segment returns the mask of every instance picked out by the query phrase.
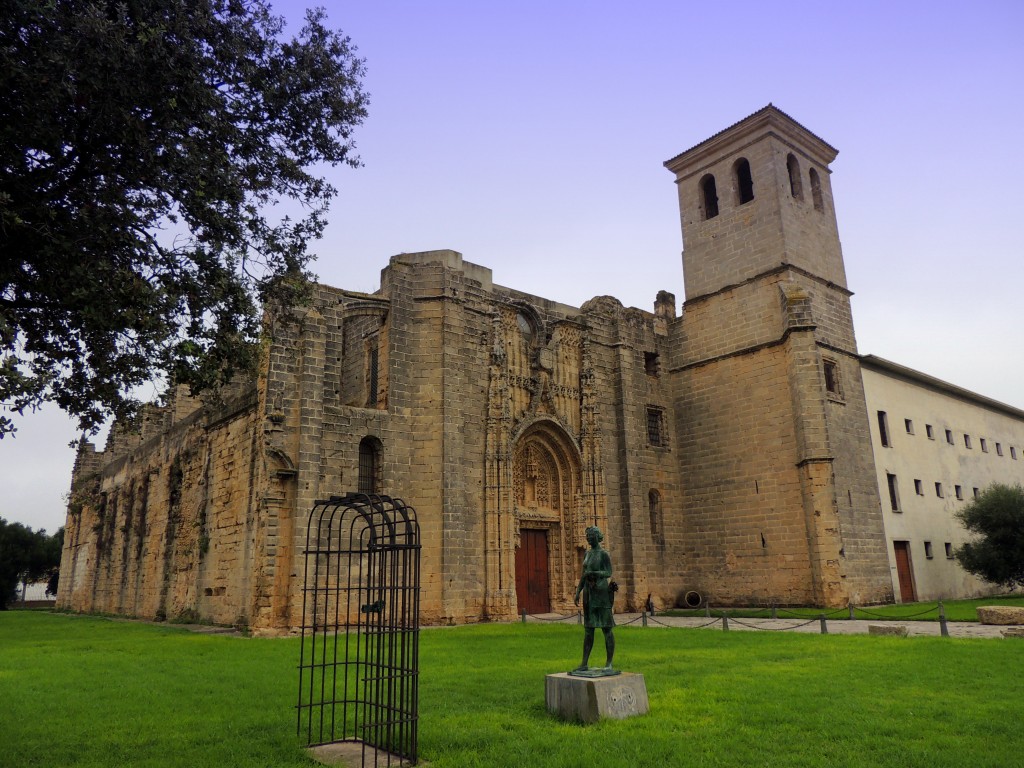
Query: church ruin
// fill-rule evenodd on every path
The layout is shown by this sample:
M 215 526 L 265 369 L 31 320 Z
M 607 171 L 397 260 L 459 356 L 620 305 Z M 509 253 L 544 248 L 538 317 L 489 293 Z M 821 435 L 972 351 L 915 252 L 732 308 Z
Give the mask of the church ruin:
M 685 299 L 680 315 L 673 294 L 659 292 L 651 312 L 627 307 L 605 295 L 574 308 L 491 283 L 491 271 L 450 250 L 393 256 L 373 295 L 316 285 L 312 302 L 271 317 L 264 366 L 256 382 L 239 386 L 215 408 L 180 394 L 162 408 L 149 408 L 139 434 L 114 429 L 103 453 L 84 444 L 76 463 L 62 565 L 60 605 L 71 609 L 244 624 L 258 631 L 285 631 L 301 624 L 302 559 L 307 515 L 318 499 L 351 491 L 389 494 L 417 507 L 422 535 L 422 619 L 428 624 L 510 619 L 522 612 L 570 611 L 587 525 L 600 525 L 615 556 L 619 609 L 640 609 L 649 593 L 661 608 L 693 589 L 720 605 L 759 603 L 838 605 L 892 600 L 893 591 L 859 361 L 829 177 L 837 150 L 771 105 L 664 163 L 677 182 L 684 243 Z

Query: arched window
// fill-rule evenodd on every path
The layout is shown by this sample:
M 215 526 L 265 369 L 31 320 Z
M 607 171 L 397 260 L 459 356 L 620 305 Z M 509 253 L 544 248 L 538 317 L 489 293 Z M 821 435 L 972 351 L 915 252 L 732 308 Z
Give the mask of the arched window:
M 368 436 L 360 440 L 359 449 L 358 482 L 358 492 L 368 494 L 380 494 L 382 485 L 381 480 L 381 458 L 382 444 L 376 437 Z
M 706 220 L 716 217 L 719 213 L 717 192 L 715 179 L 712 174 L 707 174 L 701 180 L 699 184 L 701 196 L 703 219 Z
M 534 334 L 534 329 L 533 324 L 526 314 L 522 312 L 517 312 L 516 319 L 517 326 L 524 337 L 529 342 L 531 342 Z
M 823 211 L 823 202 L 821 186 L 819 175 L 815 169 L 811 168 L 809 172 L 810 183 L 813 203 L 814 210 Z
M 750 167 L 748 160 L 744 158 L 740 158 L 734 165 L 735 180 L 738 197 L 738 203 L 741 205 L 754 200 L 754 193 L 752 177 Z
M 796 157 L 791 152 L 787 158 L 787 166 L 791 191 L 791 195 L 794 199 L 803 200 L 801 175 L 799 163 Z
M 663 535 L 662 524 L 661 499 L 660 494 L 656 489 L 650 489 L 648 494 L 650 526 L 652 536 L 657 539 Z

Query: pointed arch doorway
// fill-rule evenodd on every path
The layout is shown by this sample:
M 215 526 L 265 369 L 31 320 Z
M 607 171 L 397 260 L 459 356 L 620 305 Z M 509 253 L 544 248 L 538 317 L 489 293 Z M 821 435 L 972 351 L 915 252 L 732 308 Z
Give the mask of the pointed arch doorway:
M 578 509 L 580 489 L 580 462 L 578 450 L 566 432 L 554 421 L 544 419 L 528 427 L 516 441 L 513 456 L 513 499 L 515 514 L 515 574 L 516 596 L 519 612 L 538 613 L 566 610 L 572 606 L 572 593 L 578 561 L 577 547 L 581 545 L 584 525 Z

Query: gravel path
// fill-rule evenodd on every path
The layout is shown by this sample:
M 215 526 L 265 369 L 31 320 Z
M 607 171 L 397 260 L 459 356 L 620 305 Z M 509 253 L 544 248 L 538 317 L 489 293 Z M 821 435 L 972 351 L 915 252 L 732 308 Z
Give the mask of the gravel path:
M 893 626 L 907 626 L 908 636 L 941 636 L 941 629 L 939 621 L 867 620 L 827 619 L 826 624 L 828 634 L 869 634 L 870 625 Z M 820 619 L 803 619 L 781 618 L 776 619 L 756 618 L 730 618 L 728 622 L 730 631 L 788 631 L 817 634 L 821 633 Z M 648 627 L 679 627 L 705 629 L 709 631 L 723 631 L 722 618 L 656 616 L 647 617 Z M 975 622 L 947 622 L 949 636 L 956 638 L 990 638 L 1003 639 L 1002 632 L 1007 626 L 986 625 Z M 624 613 L 614 615 L 617 626 L 642 624 L 642 616 L 638 613 Z M 561 621 L 568 624 L 575 623 L 575 617 L 566 619 L 556 613 L 526 617 L 529 622 Z

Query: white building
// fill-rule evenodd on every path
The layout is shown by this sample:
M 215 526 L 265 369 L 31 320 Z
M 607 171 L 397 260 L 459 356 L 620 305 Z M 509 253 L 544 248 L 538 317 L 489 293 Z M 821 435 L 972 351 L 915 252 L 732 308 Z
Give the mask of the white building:
M 24 602 L 31 602 L 48 601 L 55 602 L 56 596 L 45 593 L 49 582 L 41 581 L 26 585 L 23 591 L 21 583 L 18 586 L 18 593 L 19 601 Z
M 1020 410 L 883 359 L 869 355 L 860 360 L 893 581 L 894 593 L 902 602 L 971 597 L 998 592 L 998 588 L 964 572 L 953 558 L 953 550 L 970 537 L 953 515 L 991 483 L 1024 484 L 1024 411 Z

